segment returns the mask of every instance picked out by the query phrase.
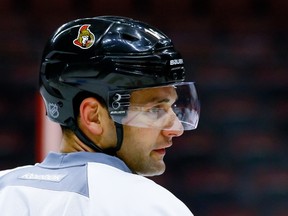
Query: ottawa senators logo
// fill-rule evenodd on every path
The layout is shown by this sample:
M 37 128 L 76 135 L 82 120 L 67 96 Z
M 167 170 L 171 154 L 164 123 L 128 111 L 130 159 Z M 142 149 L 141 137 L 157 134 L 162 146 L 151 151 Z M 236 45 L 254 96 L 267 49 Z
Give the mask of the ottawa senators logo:
M 94 43 L 95 41 L 95 37 L 93 33 L 89 30 L 90 25 L 86 24 L 87 25 L 82 25 L 79 29 L 77 38 L 73 41 L 73 44 L 83 49 L 87 49 L 91 47 Z

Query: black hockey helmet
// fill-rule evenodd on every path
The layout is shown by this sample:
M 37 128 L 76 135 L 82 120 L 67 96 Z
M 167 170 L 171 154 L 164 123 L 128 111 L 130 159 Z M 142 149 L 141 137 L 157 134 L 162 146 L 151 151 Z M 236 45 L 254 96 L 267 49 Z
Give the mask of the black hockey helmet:
M 49 40 L 44 50 L 41 64 L 40 79 L 40 90 L 41 94 L 44 99 L 48 117 L 52 120 L 62 125 L 73 129 L 77 128 L 75 112 L 73 104 L 75 99 L 79 94 L 87 92 L 100 96 L 106 104 L 112 117 L 124 112 L 118 112 L 120 107 L 113 106 L 113 102 L 117 101 L 114 96 L 119 97 L 117 91 L 132 90 L 149 87 L 162 86 L 184 82 L 185 74 L 183 60 L 179 52 L 176 51 L 170 39 L 163 33 L 157 29 L 145 23 L 128 18 L 112 16 L 101 16 L 97 17 L 80 19 L 69 22 L 60 27 L 52 36 Z M 193 97 L 193 103 L 198 99 L 193 85 L 191 91 L 193 95 L 188 95 Z M 197 126 L 198 119 L 193 123 Z

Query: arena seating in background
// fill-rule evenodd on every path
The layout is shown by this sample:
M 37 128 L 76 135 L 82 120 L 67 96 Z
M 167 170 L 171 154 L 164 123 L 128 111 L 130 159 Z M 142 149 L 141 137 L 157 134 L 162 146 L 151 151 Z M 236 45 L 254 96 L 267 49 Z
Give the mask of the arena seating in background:
M 130 0 L 118 1 L 114 0 L 98 1 L 86 0 L 81 2 L 65 0 L 39 1 L 35 0 L 15 1 L 1 0 L 0 7 L 1 26 L 0 67 L 1 78 L 0 83 L 0 168 L 3 169 L 25 164 L 35 163 L 35 132 L 37 115 L 35 96 L 37 92 L 38 72 L 42 49 L 48 35 L 64 22 L 75 18 L 111 14 L 129 16 L 141 19 L 157 26 L 172 38 L 176 47 L 184 54 L 188 80 L 195 80 L 201 103 L 201 115 L 198 129 L 187 133 L 175 140 L 172 148 L 167 151 L 167 169 L 166 174 L 152 178 L 171 190 L 191 208 L 195 215 L 208 216 L 282 216 L 288 215 L 288 98 L 288 28 L 287 19 L 288 3 L 284 0 L 234 0 L 212 0 L 208 1 L 194 0 L 164 1 L 154 0 L 144 1 Z

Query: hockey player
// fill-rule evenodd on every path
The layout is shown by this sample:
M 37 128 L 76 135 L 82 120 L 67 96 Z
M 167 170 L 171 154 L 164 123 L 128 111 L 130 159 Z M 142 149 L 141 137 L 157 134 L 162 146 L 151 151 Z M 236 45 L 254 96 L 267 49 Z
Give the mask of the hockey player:
M 50 152 L 42 163 L 0 172 L 0 211 L 3 216 L 25 215 L 34 216 L 81 216 L 103 215 L 113 216 L 191 216 L 192 214 L 185 204 L 166 189 L 145 177 L 163 174 L 165 170 L 164 156 L 167 148 L 171 147 L 173 138 L 181 135 L 186 130 L 196 129 L 199 118 L 199 106 L 194 82 L 184 82 L 185 74 L 183 59 L 168 37 L 156 28 L 142 22 L 123 17 L 102 16 L 75 20 L 62 25 L 52 36 L 44 49 L 40 73 L 40 91 L 45 103 L 47 115 L 51 120 L 60 124 L 63 132 L 60 153 Z

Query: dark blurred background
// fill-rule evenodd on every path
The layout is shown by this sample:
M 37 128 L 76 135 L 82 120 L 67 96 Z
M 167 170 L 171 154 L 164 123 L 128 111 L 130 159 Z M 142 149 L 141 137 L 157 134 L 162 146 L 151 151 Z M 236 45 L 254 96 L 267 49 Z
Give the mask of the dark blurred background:
M 168 167 L 165 174 L 153 179 L 169 189 L 185 202 L 196 216 L 288 216 L 288 70 L 288 1 L 284 0 L 130 0 L 51 0 L 47 1 L 31 0 L 0 0 L 0 74 L 0 170 L 26 164 L 36 163 L 36 138 L 38 113 L 36 99 L 38 92 L 38 72 L 41 53 L 48 36 L 62 24 L 75 18 L 103 15 L 122 15 L 145 21 L 159 28 L 172 38 L 176 47 L 182 52 L 187 70 L 189 80 L 196 81 L 201 104 L 201 116 L 198 129 L 190 132 L 175 140 L 173 148 L 169 149 L 166 159 Z

